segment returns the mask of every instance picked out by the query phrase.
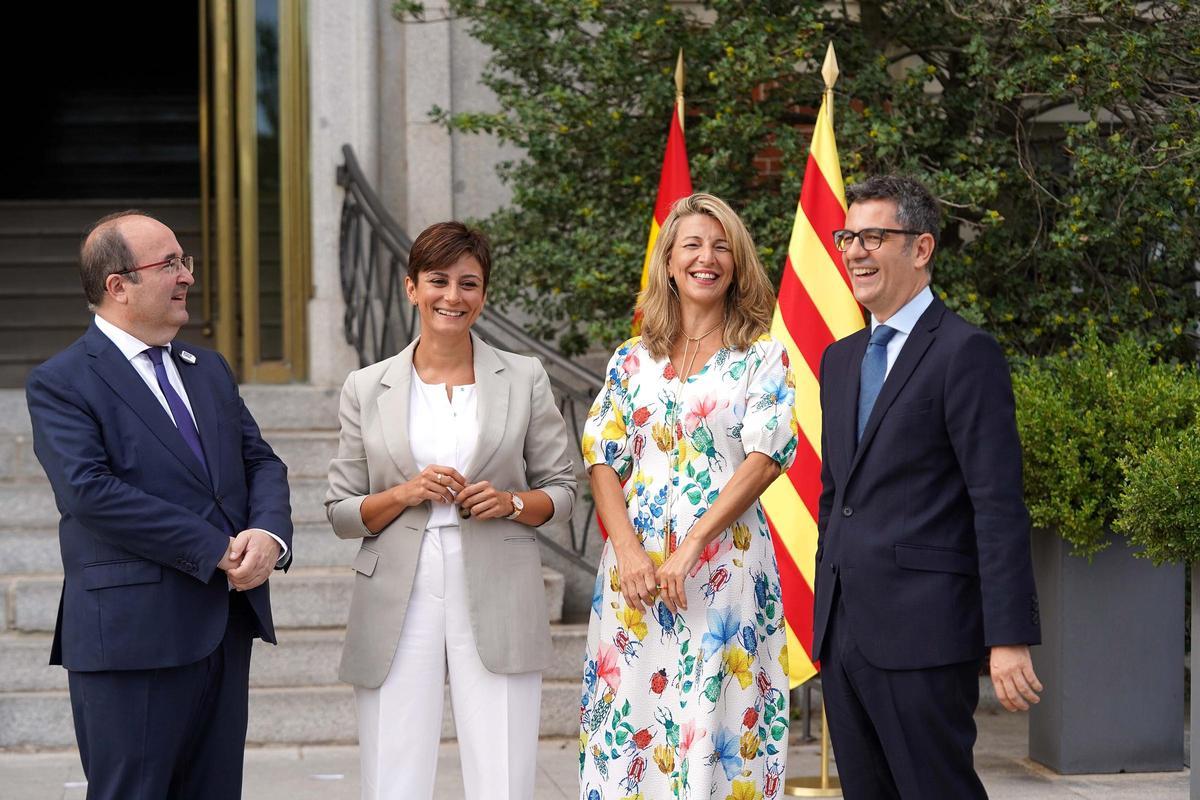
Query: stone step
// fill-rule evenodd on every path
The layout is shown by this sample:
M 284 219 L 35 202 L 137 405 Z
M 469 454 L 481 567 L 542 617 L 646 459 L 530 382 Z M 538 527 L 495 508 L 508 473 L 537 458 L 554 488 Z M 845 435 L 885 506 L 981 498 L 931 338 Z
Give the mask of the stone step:
M 78 257 L 74 254 L 58 253 L 33 256 L 14 256 L 11 250 L 3 249 L 0 253 L 0 293 L 17 292 L 30 288 L 42 289 L 74 285 L 80 284 Z
M 6 321 L 0 327 L 0 356 L 9 359 L 23 355 L 22 361 L 33 360 L 35 364 L 40 363 L 71 345 L 80 336 L 82 329 L 79 325 L 35 325 L 20 321 L 10 323 Z M 8 290 L 0 284 L 0 295 Z M 4 277 L 5 271 L 0 270 L 0 280 Z
M 4 510 L 3 525 L 15 528 L 51 528 L 57 526 L 59 518 L 50 484 L 44 479 L 27 478 L 0 483 L 0 509 Z M 327 479 L 323 478 L 298 478 L 290 480 L 292 513 L 293 522 L 298 525 L 306 523 L 324 522 L 326 518 L 323 502 L 327 487 Z
M 336 430 L 300 431 L 299 430 L 264 430 L 263 436 L 287 466 L 289 479 L 302 478 L 326 479 L 330 461 L 337 454 L 338 434 Z M 0 479 L 44 479 L 44 472 L 34 452 L 31 432 L 0 434 Z M 0 340 L 0 355 L 4 346 Z
M 271 591 L 274 622 L 277 629 L 300 628 L 337 628 L 344 625 L 348 617 L 354 574 L 349 568 L 301 568 L 293 568 L 288 574 L 272 578 Z M 59 575 L 0 577 L 0 594 L 5 596 L 7 629 L 26 633 L 53 632 L 63 580 Z M 548 618 L 554 623 L 562 619 L 564 579 L 562 574 L 547 568 L 542 568 Z
M 304 431 L 319 430 L 337 431 L 339 424 L 338 414 L 340 387 L 317 387 L 306 385 L 277 385 L 245 384 L 240 387 L 241 394 L 254 417 L 264 431 L 300 430 Z
M 23 434 L 27 435 L 31 433 L 31 426 L 27 408 L 25 393 L 23 388 L 6 388 L 0 390 L 0 434 Z
M 337 675 L 345 629 L 281 630 L 277 647 L 257 641 L 254 650 L 251 671 L 251 686 L 257 688 L 281 688 L 335 686 L 340 684 Z M 48 665 L 52 636 L 47 633 L 25 634 L 0 634 L 0 693 L 56 691 L 67 689 L 66 671 L 61 667 Z M 587 633 L 587 625 L 551 625 L 552 660 L 544 675 L 545 680 L 579 681 Z
M 39 226 L 24 228 L 0 227 L 0 264 L 28 264 L 31 270 L 37 268 L 37 263 L 45 259 L 55 259 L 74 267 L 74 280 L 68 280 L 60 285 L 73 290 L 82 299 L 78 268 L 79 251 L 84 232 L 92 222 L 108 211 L 100 211 L 96 216 L 82 223 L 77 227 L 53 227 Z M 201 247 L 201 238 L 198 228 L 179 228 L 164 220 L 173 229 L 183 250 L 188 253 L 199 254 Z M 126 203 L 112 206 L 111 211 L 126 207 Z
M 33 575 L 59 575 L 62 570 L 57 528 L 3 529 L 4 546 L 0 548 L 0 576 Z M 349 567 L 359 547 L 359 542 L 337 538 L 326 522 L 300 524 L 294 529 L 292 545 L 294 550 L 293 568 L 322 567 Z
M 240 387 L 241 395 L 269 442 L 282 431 L 323 431 L 336 433 L 339 425 L 338 410 L 340 387 L 317 387 L 301 384 L 276 386 L 245 384 Z M 29 434 L 31 430 L 24 390 L 20 388 L 0 389 L 0 434 Z M 79 336 L 87 325 L 77 327 Z
M 283 462 L 287 465 L 289 479 L 300 478 L 312 478 L 327 479 L 330 461 L 336 456 L 338 445 L 338 431 L 333 429 L 301 431 L 283 429 L 265 430 L 263 436 Z
M 77 287 L 64 286 L 47 289 L 26 289 L 8 292 L 0 296 L 0 318 L 23 323 L 32 328 L 41 325 L 59 327 L 76 326 L 81 333 L 90 322 L 91 317 L 81 290 Z M 52 354 L 39 354 L 39 362 Z
M 101 199 L 75 200 L 36 200 L 0 201 L 0 232 L 33 229 L 48 229 L 61 231 L 74 237 L 76 251 L 83 230 L 101 216 L 130 206 L 130 199 Z M 175 229 L 199 231 L 200 203 L 195 199 L 151 198 L 137 200 L 137 207 L 156 216 Z
M 44 472 L 34 453 L 31 433 L 0 433 L 0 480 L 20 479 L 29 481 L 39 479 L 44 480 Z
M 352 687 L 342 685 L 325 687 L 281 688 L 254 688 L 250 689 L 248 745 L 354 744 L 357 740 L 355 707 Z M 75 745 L 69 697 L 65 690 L 36 692 L 0 692 L 0 750 L 11 749 L 35 750 L 71 747 Z M 544 738 L 578 736 L 580 680 L 547 680 L 543 684 L 540 718 L 540 736 Z M 999 713 L 1000 708 L 991 691 L 991 680 L 981 676 L 979 713 Z M 446 689 L 441 737 L 450 740 L 455 737 L 451 699 Z
M 247 742 L 252 745 L 353 744 L 357 742 L 356 715 L 353 688 L 346 686 L 292 688 L 253 688 L 250 692 Z M 0 748 L 33 750 L 71 747 L 75 744 L 69 697 L 64 691 L 0 693 Z M 547 738 L 577 736 L 579 723 L 579 681 L 543 681 L 540 735 Z M 451 701 L 447 687 L 441 737 L 451 740 L 455 735 Z

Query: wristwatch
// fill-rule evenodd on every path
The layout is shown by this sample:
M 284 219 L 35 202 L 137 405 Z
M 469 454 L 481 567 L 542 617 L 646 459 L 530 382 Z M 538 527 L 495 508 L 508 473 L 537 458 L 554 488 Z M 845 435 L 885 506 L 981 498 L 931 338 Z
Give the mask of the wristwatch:
M 513 520 L 517 519 L 524 510 L 524 503 L 520 497 L 513 492 L 510 492 L 511 503 L 514 509 L 511 514 L 507 515 L 506 519 Z

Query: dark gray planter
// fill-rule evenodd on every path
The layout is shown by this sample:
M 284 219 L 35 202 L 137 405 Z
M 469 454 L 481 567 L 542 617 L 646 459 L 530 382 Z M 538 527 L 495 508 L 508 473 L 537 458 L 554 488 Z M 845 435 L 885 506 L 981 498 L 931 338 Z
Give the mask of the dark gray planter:
M 1110 545 L 1090 561 L 1069 555 L 1071 546 L 1051 531 L 1034 531 L 1033 558 L 1040 604 L 1043 645 L 1032 649 L 1035 669 L 1045 688 L 1042 699 L 1030 712 L 1029 757 L 1062 774 L 1175 771 L 1183 769 L 1184 741 L 1184 568 L 1180 565 L 1155 566 L 1147 559 L 1134 558 L 1122 537 L 1112 536 Z

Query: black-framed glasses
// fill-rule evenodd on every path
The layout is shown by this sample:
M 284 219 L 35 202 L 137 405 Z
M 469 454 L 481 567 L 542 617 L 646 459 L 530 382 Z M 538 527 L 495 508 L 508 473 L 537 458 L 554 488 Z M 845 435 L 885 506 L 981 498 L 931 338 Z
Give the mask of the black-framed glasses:
M 127 274 L 157 267 L 163 267 L 163 271 L 169 274 L 177 274 L 181 269 L 185 270 L 189 273 L 193 273 L 194 267 L 193 256 L 184 254 L 180 256 L 175 256 L 169 259 L 113 273 L 118 275 Z
M 832 235 L 834 244 L 838 251 L 844 252 L 849 249 L 856 238 L 859 240 L 864 250 L 869 251 L 879 250 L 888 234 L 915 235 L 920 235 L 923 231 L 883 228 L 867 228 L 857 232 L 846 229 L 835 230 Z

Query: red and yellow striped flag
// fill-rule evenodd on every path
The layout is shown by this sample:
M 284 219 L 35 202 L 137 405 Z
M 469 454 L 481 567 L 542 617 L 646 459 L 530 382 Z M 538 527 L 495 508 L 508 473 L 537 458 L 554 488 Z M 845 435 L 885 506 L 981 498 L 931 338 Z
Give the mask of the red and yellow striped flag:
M 761 499 L 772 531 L 781 577 L 788 643 L 790 684 L 794 688 L 818 673 L 812 648 L 813 594 L 819 494 L 821 490 L 821 414 L 818 383 L 820 359 L 826 346 L 864 326 L 863 314 L 854 297 L 838 251 L 833 244 L 831 232 L 844 226 L 846 203 L 832 119 L 833 85 L 837 76 L 836 56 L 830 43 L 822 72 L 827 86 L 816 121 L 771 331 L 772 335 L 786 345 L 796 379 L 795 409 L 801 433 L 796 460 L 791 468 L 768 488 Z
M 683 128 L 684 107 L 683 86 L 683 54 L 681 49 L 678 58 L 675 77 L 677 91 L 674 111 L 672 115 L 654 210 L 651 223 L 640 283 L 640 290 L 644 291 L 648 285 L 650 258 L 661 227 L 675 202 L 692 194 L 693 190 Z M 633 335 L 639 334 L 641 325 L 640 311 L 635 311 L 632 327 Z

